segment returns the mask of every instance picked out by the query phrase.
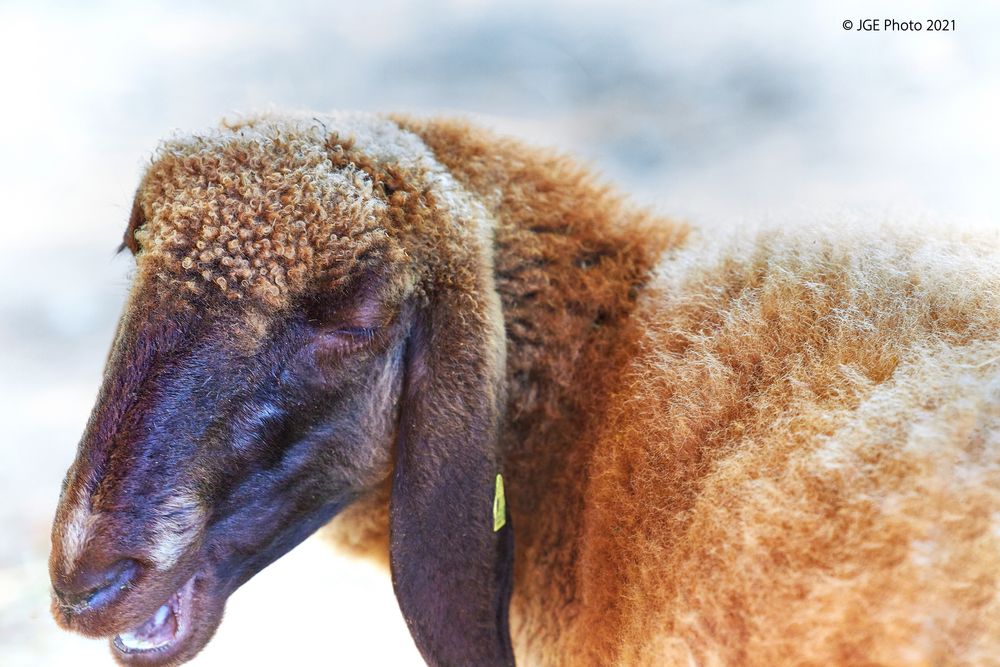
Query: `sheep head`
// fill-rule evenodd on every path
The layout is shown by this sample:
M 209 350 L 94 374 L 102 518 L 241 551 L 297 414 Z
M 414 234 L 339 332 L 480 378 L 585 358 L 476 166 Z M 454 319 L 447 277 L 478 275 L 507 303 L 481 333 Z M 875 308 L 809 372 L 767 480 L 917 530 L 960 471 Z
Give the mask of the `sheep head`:
M 488 214 L 437 164 L 420 141 L 388 120 L 360 115 L 317 118 L 259 118 L 163 145 L 141 182 L 124 242 L 137 259 L 131 292 L 111 349 L 100 394 L 63 488 L 52 534 L 53 614 L 62 626 L 91 636 L 110 637 L 114 657 L 124 664 L 176 664 L 192 657 L 211 639 L 230 593 L 361 496 L 390 483 L 390 559 L 396 596 L 418 648 L 431 664 L 513 664 L 506 616 L 511 587 L 512 537 L 510 525 L 496 530 L 492 512 L 498 463 L 496 441 L 503 405 L 504 332 L 492 275 L 491 224 Z

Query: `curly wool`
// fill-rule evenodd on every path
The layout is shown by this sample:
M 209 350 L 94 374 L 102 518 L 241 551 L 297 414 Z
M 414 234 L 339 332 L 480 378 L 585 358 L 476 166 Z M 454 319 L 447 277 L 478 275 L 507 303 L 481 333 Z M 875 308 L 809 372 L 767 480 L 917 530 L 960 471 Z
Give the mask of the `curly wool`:
M 478 204 L 464 196 L 416 138 L 386 119 L 360 113 L 323 116 L 260 116 L 225 124 L 215 132 L 165 141 L 158 150 L 139 188 L 134 216 L 124 242 L 142 250 L 141 269 L 193 295 L 217 289 L 233 300 L 248 299 L 274 307 L 286 306 L 297 296 L 320 285 L 335 287 L 363 265 L 387 265 L 407 261 L 406 253 L 388 230 L 398 226 L 390 221 L 412 215 L 409 206 L 420 204 L 414 194 L 430 188 L 445 198 L 449 207 L 477 220 L 486 217 L 474 209 Z M 411 186 L 389 195 L 386 184 L 397 180 Z M 327 123 L 339 131 L 328 132 Z

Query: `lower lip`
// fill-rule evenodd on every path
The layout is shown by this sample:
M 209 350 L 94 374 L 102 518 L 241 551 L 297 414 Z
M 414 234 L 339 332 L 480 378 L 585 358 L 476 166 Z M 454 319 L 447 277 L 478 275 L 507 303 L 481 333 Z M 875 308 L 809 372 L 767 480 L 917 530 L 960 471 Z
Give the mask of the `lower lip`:
M 130 631 L 122 633 L 114 637 L 111 642 L 115 651 L 126 660 L 134 658 L 156 658 L 173 652 L 182 645 L 191 628 L 191 614 L 193 593 L 196 577 L 192 577 L 161 606 L 146 622 Z

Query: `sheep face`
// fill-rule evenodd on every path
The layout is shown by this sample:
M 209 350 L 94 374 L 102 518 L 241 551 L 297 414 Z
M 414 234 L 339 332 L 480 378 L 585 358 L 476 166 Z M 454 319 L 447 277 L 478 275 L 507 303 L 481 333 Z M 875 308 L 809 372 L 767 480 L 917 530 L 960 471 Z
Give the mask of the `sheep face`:
M 303 303 L 293 316 L 272 320 L 263 332 L 257 315 L 244 313 L 242 318 L 208 317 L 185 308 L 168 308 L 169 315 L 151 316 L 134 301 L 123 320 L 107 368 L 107 381 L 75 462 L 67 477 L 54 532 L 52 560 L 56 618 L 66 627 L 97 637 L 120 633 L 111 643 L 119 660 L 147 663 L 188 658 L 210 638 L 229 593 L 316 529 L 352 500 L 387 479 L 402 387 L 403 321 L 370 308 L 375 301 L 360 295 L 371 285 L 353 286 L 322 302 Z
M 132 292 L 110 353 L 98 401 L 64 485 L 52 535 L 53 614 L 62 626 L 91 636 L 110 637 L 115 659 L 128 664 L 175 664 L 190 658 L 211 639 L 230 593 L 357 498 L 390 482 L 390 563 L 398 601 L 418 647 L 431 664 L 513 664 L 507 617 L 512 577 L 512 537 L 509 516 L 495 521 L 496 441 L 503 404 L 504 332 L 493 276 L 489 226 L 446 176 L 427 173 L 428 158 L 388 166 L 346 149 L 321 125 L 275 121 L 170 145 L 150 167 L 140 188 L 124 242 L 137 257 Z M 389 121 L 372 120 L 370 133 L 392 145 L 418 146 Z

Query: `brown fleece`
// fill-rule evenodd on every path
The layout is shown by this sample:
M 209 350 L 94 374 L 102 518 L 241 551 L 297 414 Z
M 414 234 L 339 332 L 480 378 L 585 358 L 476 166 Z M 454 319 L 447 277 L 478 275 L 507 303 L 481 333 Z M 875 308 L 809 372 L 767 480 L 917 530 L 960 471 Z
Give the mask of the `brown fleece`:
M 404 138 L 339 117 L 263 117 L 227 127 L 215 134 L 166 144 L 141 187 L 136 239 L 145 252 L 139 271 L 197 295 L 212 290 L 247 305 L 265 323 L 315 285 L 337 285 L 365 266 L 456 284 L 471 277 L 439 275 L 447 257 L 462 252 L 462 232 L 493 236 L 495 282 L 505 324 L 507 402 L 499 449 L 517 538 L 511 628 L 519 664 L 747 664 L 989 664 L 1000 657 L 1000 251 L 983 240 L 849 227 L 743 233 L 723 243 L 632 208 L 570 161 L 458 122 L 393 118 Z M 386 558 L 388 486 L 335 518 L 328 532 L 347 547 Z M 458 199 L 436 202 L 467 223 L 458 234 L 417 195 L 442 182 Z

